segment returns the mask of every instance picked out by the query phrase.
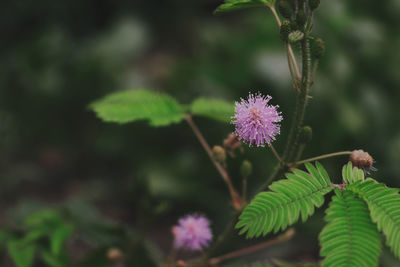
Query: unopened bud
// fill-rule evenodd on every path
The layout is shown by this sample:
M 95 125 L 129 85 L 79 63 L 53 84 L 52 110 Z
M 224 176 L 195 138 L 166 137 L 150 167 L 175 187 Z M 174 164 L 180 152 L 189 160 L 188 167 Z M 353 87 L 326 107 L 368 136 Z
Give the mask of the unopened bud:
M 241 174 L 243 177 L 247 177 L 251 175 L 252 171 L 252 165 L 250 161 L 246 160 L 245 159 L 242 163 L 240 168 Z
M 324 41 L 320 38 L 317 38 L 314 42 L 312 48 L 312 52 L 313 56 L 317 59 L 321 58 L 324 55 L 325 51 L 325 45 Z
M 307 20 L 307 17 L 304 11 L 302 10 L 304 9 L 300 9 L 297 14 L 296 21 L 299 26 L 302 27 L 304 26 Z
M 292 16 L 293 12 L 293 10 L 289 3 L 285 0 L 280 0 L 278 4 L 278 9 L 281 14 L 284 18 L 290 18 Z
M 280 30 L 280 36 L 281 38 L 284 42 L 288 42 L 288 37 L 291 31 L 290 21 L 286 20 L 284 20 L 281 25 Z
M 118 248 L 113 247 L 115 248 L 110 248 L 107 252 L 107 257 L 109 261 L 113 262 L 117 262 L 122 260 L 123 259 L 123 255 L 122 251 Z
M 309 126 L 304 126 L 301 131 L 300 134 L 299 142 L 304 143 L 304 144 L 309 142 L 310 140 L 311 142 L 312 136 L 312 128 Z
M 303 39 L 304 37 L 304 33 L 298 30 L 295 31 L 290 33 L 289 35 L 289 39 L 290 43 L 295 43 Z
M 223 163 L 226 161 L 226 154 L 225 149 L 220 146 L 214 146 L 213 149 L 213 153 L 215 158 L 218 162 Z
M 311 10 L 316 10 L 314 9 L 318 8 L 319 4 L 320 4 L 320 0 L 309 0 L 309 6 Z
M 223 142 L 223 145 L 230 157 L 235 157 L 234 151 L 237 149 L 239 149 L 243 154 L 243 148 L 241 143 L 236 134 L 230 133 L 227 137 Z
M 373 159 L 371 155 L 367 152 L 364 151 L 360 149 L 361 150 L 355 150 L 351 152 L 350 159 L 349 159 L 352 163 L 354 167 L 357 167 L 364 170 L 369 170 L 373 168 L 372 166 L 373 164 Z

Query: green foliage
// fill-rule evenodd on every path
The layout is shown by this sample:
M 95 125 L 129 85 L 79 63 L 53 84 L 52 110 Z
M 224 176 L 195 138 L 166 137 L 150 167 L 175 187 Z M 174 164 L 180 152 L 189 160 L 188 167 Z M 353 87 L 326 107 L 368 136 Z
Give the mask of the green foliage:
M 371 220 L 368 208 L 365 202 L 359 198 L 353 192 L 346 190 L 342 192 L 337 189 L 335 189 L 336 196 L 333 197 L 327 210 L 325 219 L 328 223 L 321 232 L 319 237 L 321 246 L 321 250 L 320 254 L 325 257 L 321 266 L 377 266 L 381 247 L 380 236 L 375 224 Z
M 216 120 L 229 123 L 234 113 L 234 107 L 233 103 L 231 103 L 221 100 L 201 98 L 197 98 L 191 105 L 190 109 L 193 114 L 207 117 Z
M 350 184 L 354 183 L 358 181 L 364 181 L 364 171 L 356 167 L 353 168 L 352 164 L 349 160 L 348 164 L 344 165 L 342 169 L 342 174 L 343 180 L 346 184 Z
M 249 8 L 253 7 L 272 6 L 275 4 L 275 0 L 225 0 L 225 3 L 217 7 L 217 9 L 213 12 L 215 13 L 219 13 L 232 11 L 240 9 Z
M 7 242 L 7 248 L 10 255 L 17 267 L 27 267 L 31 266 L 34 258 L 35 248 L 34 244 L 27 242 L 23 239 L 14 239 Z
M 26 217 L 20 230 L 16 232 L 12 230 L 2 233 L 3 239 L 7 244 L 8 251 L 15 264 L 19 267 L 27 267 L 32 266 L 36 251 L 39 254 L 41 259 L 49 265 L 47 266 L 60 267 L 64 267 L 68 266 L 68 259 L 67 254 L 63 247 L 68 237 L 72 234 L 73 228 L 72 226 L 64 221 L 60 213 L 54 210 L 46 209 L 34 213 Z M 25 232 L 21 235 L 21 229 Z
M 123 124 L 139 120 L 148 120 L 151 126 L 165 126 L 174 123 L 178 123 L 183 119 L 185 115 L 183 107 L 173 98 L 165 94 L 152 92 L 147 90 L 139 89 L 141 90 L 129 90 L 115 93 L 108 95 L 101 99 L 94 102 L 90 105 L 90 108 L 95 111 L 98 117 L 107 122 L 115 122 Z
M 358 182 L 347 186 L 347 189 L 352 191 L 359 195 L 367 204 L 370 211 L 370 215 L 373 222 L 377 223 L 378 230 L 383 232 L 386 237 L 386 244 L 389 246 L 396 257 L 400 258 L 400 200 L 399 189 L 390 188 L 383 184 L 378 182 L 371 178 L 367 178 L 364 182 Z
M 315 207 L 320 207 L 324 202 L 324 195 L 332 190 L 331 182 L 328 175 L 322 165 L 317 162 L 315 167 L 307 162 L 306 166 L 308 173 L 294 168 L 293 173 L 286 173 L 287 179 L 283 179 L 274 183 L 269 187 L 272 192 L 262 192 L 258 194 L 244 210 L 240 216 L 236 228 L 242 228 L 240 234 L 247 232 L 247 237 L 249 238 L 267 234 L 272 231 L 276 232 L 280 229 L 284 230 L 290 225 L 298 221 L 300 213 L 303 222 L 314 213 Z

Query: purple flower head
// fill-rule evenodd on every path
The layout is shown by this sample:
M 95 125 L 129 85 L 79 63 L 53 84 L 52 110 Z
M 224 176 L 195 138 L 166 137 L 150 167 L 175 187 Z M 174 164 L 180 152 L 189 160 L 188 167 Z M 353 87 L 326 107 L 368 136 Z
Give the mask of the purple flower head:
M 232 122 L 236 127 L 235 132 L 242 141 L 247 142 L 251 145 L 262 146 L 268 145 L 274 140 L 276 135 L 280 133 L 280 125 L 279 123 L 282 119 L 281 113 L 277 111 L 278 106 L 267 105 L 271 97 L 269 96 L 264 96 L 259 93 L 255 95 L 249 94 L 248 100 L 241 99 L 241 102 L 235 102 L 235 114 L 232 118 Z
M 188 215 L 178 220 L 178 225 L 172 227 L 172 232 L 174 236 L 174 244 L 175 248 L 181 248 L 196 251 L 208 246 L 212 238 L 212 232 L 211 234 L 210 224 L 209 220 L 205 217 L 201 215 Z

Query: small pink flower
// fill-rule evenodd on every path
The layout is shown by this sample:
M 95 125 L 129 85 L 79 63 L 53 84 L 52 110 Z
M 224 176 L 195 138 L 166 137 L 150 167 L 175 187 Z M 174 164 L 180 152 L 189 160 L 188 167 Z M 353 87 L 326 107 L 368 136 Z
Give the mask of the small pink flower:
M 175 248 L 181 248 L 195 251 L 207 247 L 212 238 L 212 232 L 211 234 L 210 224 L 209 220 L 205 217 L 201 215 L 188 215 L 178 220 L 178 225 L 172 227 L 172 232 L 174 236 L 174 244 Z
M 281 113 L 277 111 L 278 106 L 268 105 L 268 103 L 271 98 L 270 96 L 264 96 L 259 93 L 255 95 L 249 94 L 248 100 L 241 99 L 241 102 L 235 102 L 235 114 L 232 118 L 232 122 L 236 127 L 235 132 L 242 141 L 247 142 L 251 145 L 262 146 L 268 145 L 274 140 L 276 135 L 280 133 L 280 125 L 279 123 L 282 119 Z

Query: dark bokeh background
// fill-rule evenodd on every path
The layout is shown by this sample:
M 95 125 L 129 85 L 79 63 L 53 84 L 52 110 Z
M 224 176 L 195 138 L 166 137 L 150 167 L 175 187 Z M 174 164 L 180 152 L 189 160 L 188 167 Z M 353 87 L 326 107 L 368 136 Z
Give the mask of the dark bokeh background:
M 282 151 L 295 101 L 295 94 L 290 84 L 284 48 L 280 40 L 276 24 L 268 9 L 252 9 L 216 16 L 211 13 L 221 2 L 216 0 L 168 1 L 89 1 L 21 1 L 1 1 L 0 11 L 0 225 L 10 225 L 20 217 L 44 206 L 69 207 L 76 211 L 76 217 L 91 217 L 93 222 L 111 224 L 115 233 L 107 233 L 107 239 L 88 242 L 84 228 L 69 246 L 73 252 L 75 246 L 82 246 L 84 253 L 76 258 L 97 261 L 95 266 L 109 266 L 100 259 L 108 247 L 119 246 L 132 266 L 149 266 L 169 251 L 171 244 L 170 228 L 181 215 L 193 212 L 205 213 L 211 220 L 214 233 L 219 233 L 230 219 L 232 208 L 228 206 L 229 196 L 221 179 L 185 122 L 169 127 L 153 128 L 144 122 L 122 125 L 102 123 L 87 107 L 91 101 L 118 90 L 137 88 L 145 88 L 169 93 L 185 104 L 200 96 L 214 97 L 234 101 L 256 90 L 273 96 L 273 104 L 278 104 L 283 114 L 282 133 L 274 145 L 278 151 Z M 377 170 L 370 175 L 394 187 L 400 187 L 400 125 L 399 121 L 400 81 L 400 4 L 398 0 L 378 1 L 322 1 L 316 17 L 315 35 L 324 39 L 327 46 L 327 54 L 321 61 L 305 122 L 313 128 L 313 142 L 307 146 L 304 157 L 344 150 L 363 148 L 374 157 Z M 292 261 L 314 261 L 318 259 L 318 233 L 323 225 L 323 213 L 319 212 L 305 224 L 296 224 L 298 233 L 294 241 L 243 259 L 249 261 L 271 256 Z M 269 150 L 245 147 L 245 153 L 228 162 L 235 184 L 239 185 L 238 164 L 245 158 L 254 164 L 254 173 L 250 178 L 250 192 L 254 192 L 271 171 L 275 161 Z M 211 145 L 220 144 L 233 127 L 203 118 L 194 118 Z M 339 179 L 341 167 L 348 159 L 337 158 L 322 161 L 334 179 Z M 382 258 L 382 266 L 394 266 L 392 256 L 386 250 Z M 237 238 L 221 251 L 251 243 Z M 131 238 L 117 231 L 123 228 L 133 232 Z M 100 227 L 99 235 L 106 231 Z

